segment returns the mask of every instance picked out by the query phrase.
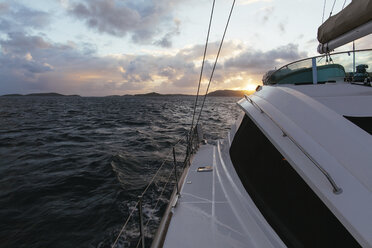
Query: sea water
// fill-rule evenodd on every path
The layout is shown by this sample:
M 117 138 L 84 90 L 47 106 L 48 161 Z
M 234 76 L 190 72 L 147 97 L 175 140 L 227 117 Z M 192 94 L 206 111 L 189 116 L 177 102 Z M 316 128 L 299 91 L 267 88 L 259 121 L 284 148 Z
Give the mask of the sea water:
M 129 214 L 134 208 L 140 194 L 168 154 L 173 144 L 189 130 L 192 117 L 195 97 L 179 96 L 155 97 L 49 97 L 0 97 L 0 247 L 111 247 Z M 212 143 L 217 139 L 224 138 L 231 125 L 241 112 L 236 104 L 239 98 L 219 97 L 208 97 L 200 120 L 207 140 Z M 168 184 L 163 195 L 159 198 L 173 164 L 168 161 L 164 168 L 164 174 L 160 173 L 144 197 L 144 215 L 146 226 L 146 246 L 150 245 L 153 236 L 159 223 L 174 182 Z M 138 238 L 138 217 L 136 213 L 119 240 L 119 247 L 136 247 Z M 177 160 L 182 161 L 182 144 L 177 149 Z M 154 210 L 154 205 L 159 200 L 160 204 Z

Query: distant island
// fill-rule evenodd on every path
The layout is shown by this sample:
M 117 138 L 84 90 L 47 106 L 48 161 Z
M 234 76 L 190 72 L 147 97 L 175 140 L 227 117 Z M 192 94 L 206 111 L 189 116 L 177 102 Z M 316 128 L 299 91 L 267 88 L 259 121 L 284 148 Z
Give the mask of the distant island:
M 72 97 L 70 96 L 76 97 L 80 97 L 80 95 L 65 95 L 57 93 L 52 92 L 50 93 L 38 93 L 24 94 L 26 95 L 20 94 L 6 94 L 1 96 L 6 97 L 11 97 L 28 96 L 40 96 L 57 97 L 65 97 L 67 96 Z
M 248 95 L 253 93 L 255 91 L 239 90 L 219 90 L 208 93 L 207 96 L 216 97 L 242 97 L 246 94 Z M 29 96 L 48 97 L 82 97 L 79 95 L 65 95 L 57 93 L 51 92 L 49 93 L 42 93 L 20 94 L 6 94 L 1 96 L 4 97 L 25 97 Z M 160 97 L 165 97 L 163 96 L 170 97 L 190 96 L 194 96 L 193 95 L 181 94 L 162 94 L 155 92 L 149 92 L 151 93 L 140 94 L 130 95 L 128 94 L 120 96 L 121 95 L 115 95 L 105 96 L 108 97 Z
M 190 96 L 192 95 L 182 94 L 162 94 L 155 92 L 150 92 L 152 93 L 140 94 L 136 94 L 133 96 L 140 97 L 152 97 L 167 96 Z
M 226 97 L 242 97 L 246 94 L 248 95 L 253 93 L 253 91 L 241 90 L 216 90 L 218 91 L 214 91 L 207 94 L 207 96 Z M 191 96 L 193 95 L 179 94 L 162 94 L 155 92 L 150 92 L 152 93 L 140 94 L 136 94 L 133 96 L 146 97 L 151 97 L 170 96 Z
M 244 97 L 244 95 L 249 95 L 253 93 L 253 91 L 243 90 L 219 90 L 212 92 L 208 93 L 208 96 L 229 97 Z

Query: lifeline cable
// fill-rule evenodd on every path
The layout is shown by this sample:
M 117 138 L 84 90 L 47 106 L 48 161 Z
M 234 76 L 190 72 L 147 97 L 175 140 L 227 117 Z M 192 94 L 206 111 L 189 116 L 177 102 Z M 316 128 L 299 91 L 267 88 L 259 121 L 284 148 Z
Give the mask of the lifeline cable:
M 129 221 L 133 215 L 139 203 L 139 201 L 137 201 L 133 209 L 127 218 L 125 222 L 115 240 L 111 247 L 112 248 L 116 247 L 117 243 L 119 239 L 126 227 Z M 166 157 L 161 164 L 144 190 L 141 195 L 142 196 L 146 193 L 150 186 L 152 184 L 162 168 L 165 165 L 168 158 L 171 154 L 172 153 L 172 149 L 166 156 Z M 185 135 L 177 141 L 173 146 L 173 147 L 177 145 L 183 140 L 185 139 L 186 135 Z

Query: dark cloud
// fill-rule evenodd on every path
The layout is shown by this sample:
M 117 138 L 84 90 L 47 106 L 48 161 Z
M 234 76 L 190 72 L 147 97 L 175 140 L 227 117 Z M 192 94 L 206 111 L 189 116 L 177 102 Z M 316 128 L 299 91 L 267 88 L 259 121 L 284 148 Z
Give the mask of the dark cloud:
M 231 68 L 239 70 L 246 70 L 253 74 L 262 74 L 269 70 L 306 56 L 307 54 L 298 50 L 298 45 L 293 44 L 289 44 L 264 52 L 259 50 L 249 49 L 235 57 L 232 58 L 225 61 L 225 68 Z
M 87 26 L 101 33 L 105 33 L 120 37 L 130 35 L 133 41 L 137 43 L 153 43 L 160 46 L 167 47 L 171 46 L 171 38 L 175 35 L 179 34 L 179 21 L 173 21 L 172 12 L 173 8 L 182 0 L 152 0 L 144 1 L 132 0 L 128 1 L 106 0 L 91 0 L 89 1 L 83 1 L 73 4 L 69 12 L 75 17 L 79 19 L 84 20 Z M 163 32 L 163 37 L 154 42 L 153 39 L 159 36 Z M 169 30 L 173 30 L 164 34 L 164 30 Z
M 50 21 L 50 15 L 47 13 L 42 11 L 29 9 L 30 8 L 20 7 L 18 9 L 12 12 L 12 18 L 21 25 L 34 28 L 42 28 L 49 25 Z
M 154 42 L 154 44 L 159 46 L 167 48 L 172 47 L 172 38 L 175 36 L 180 34 L 180 22 L 179 20 L 175 20 L 174 23 L 175 23 L 175 27 L 169 32 L 166 33 L 161 39 Z
M 108 0 L 102 1 L 94 0 L 83 3 L 78 3 L 72 8 L 71 12 L 75 17 L 83 19 L 90 28 L 98 30 L 100 32 L 105 32 L 117 36 L 121 36 L 125 35 L 129 31 L 134 30 L 138 28 L 141 18 L 138 12 L 125 6 L 122 6 L 113 0 Z
M 41 11 L 28 8 L 25 7 L 16 3 L 10 4 L 0 4 L 0 31 L 5 32 L 19 32 L 24 31 L 30 28 L 40 29 L 45 27 L 49 25 L 50 21 L 50 16 L 48 13 Z
M 21 60 L 19 64 L 17 65 L 26 70 L 28 76 L 33 76 L 33 74 L 40 73 L 48 72 L 53 70 L 52 66 L 49 65 L 45 63 L 44 64 L 39 62 L 27 61 Z
M 84 49 L 78 49 L 76 45 L 70 42 L 66 44 L 62 44 L 54 43 L 42 37 L 29 35 L 22 33 L 10 33 L 6 39 L 0 39 L 1 52 L 0 61 L 0 91 L 5 92 L 9 92 L 13 85 L 23 85 L 23 90 L 34 89 L 36 85 L 38 90 L 42 91 L 49 88 L 60 89 L 68 87 L 68 82 L 63 81 L 72 73 L 86 70 L 88 68 L 94 71 L 98 71 L 105 67 L 105 63 L 102 59 L 102 62 L 94 64 L 95 59 L 92 53 L 84 53 Z
M 16 32 L 14 33 L 9 33 L 8 35 L 8 39 L 0 41 L 1 49 L 3 54 L 14 54 L 12 55 L 19 54 L 23 54 L 27 52 L 30 52 L 35 50 L 46 49 L 51 45 L 42 38 L 43 37 L 37 36 L 28 36 L 26 35 L 22 32 Z
M 194 89 L 198 82 L 200 70 L 200 65 L 193 62 L 200 59 L 202 55 L 202 45 L 196 45 L 196 46 L 183 49 L 173 56 L 160 56 L 144 55 L 132 57 L 131 59 L 121 61 L 121 66 L 126 69 L 122 75 L 124 80 L 128 82 L 144 82 L 142 81 L 154 82 L 161 77 L 163 84 L 172 87 L 186 89 Z M 256 80 L 269 70 L 306 56 L 306 53 L 300 52 L 297 45 L 291 44 L 264 52 L 230 42 L 227 42 L 224 47 L 220 62 L 217 66 L 213 80 L 213 85 L 217 86 L 232 87 L 241 85 L 248 76 L 254 76 Z M 203 75 L 204 80 L 208 80 L 213 66 L 215 53 L 211 52 L 211 54 L 206 62 Z M 211 49 L 214 51 L 217 44 L 211 43 Z M 239 53 L 236 57 L 232 57 L 233 52 Z M 230 85 L 225 85 L 227 81 Z M 256 84 L 261 81 L 255 81 Z

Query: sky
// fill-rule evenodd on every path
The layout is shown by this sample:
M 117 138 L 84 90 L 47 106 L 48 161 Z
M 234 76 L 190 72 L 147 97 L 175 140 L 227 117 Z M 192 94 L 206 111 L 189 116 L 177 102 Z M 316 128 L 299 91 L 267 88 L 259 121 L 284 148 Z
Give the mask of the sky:
M 0 1 L 0 95 L 14 93 L 24 94 L 40 92 L 57 92 L 63 94 L 78 94 L 84 96 L 99 96 L 133 94 L 150 92 L 196 94 L 210 13 L 213 0 L 19 0 Z M 236 0 L 235 7 L 222 49 L 210 90 L 225 89 L 254 89 L 262 80 L 262 75 L 266 72 L 295 60 L 316 55 L 317 42 L 316 37 L 318 27 L 322 22 L 324 0 Z M 201 92 L 205 90 L 227 19 L 233 0 L 216 0 L 214 13 Z M 356 42 L 356 49 L 368 48 L 372 40 L 370 35 Z M 333 5 L 333 1 L 326 1 L 325 18 L 329 16 Z M 337 0 L 332 13 L 337 13 L 343 6 L 344 0 Z M 335 51 L 350 50 L 352 45 L 348 44 Z M 352 0 L 346 0 L 347 5 Z

